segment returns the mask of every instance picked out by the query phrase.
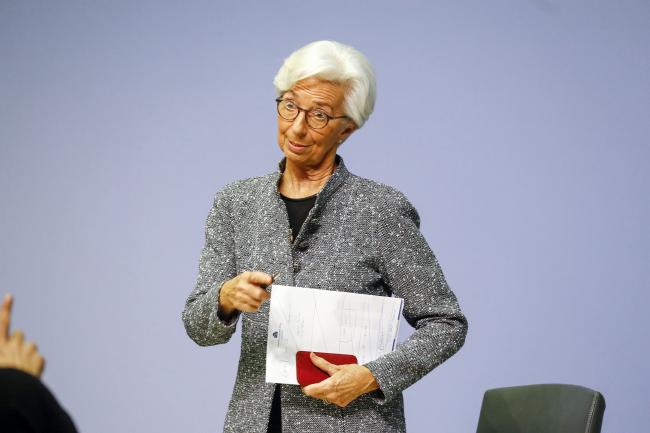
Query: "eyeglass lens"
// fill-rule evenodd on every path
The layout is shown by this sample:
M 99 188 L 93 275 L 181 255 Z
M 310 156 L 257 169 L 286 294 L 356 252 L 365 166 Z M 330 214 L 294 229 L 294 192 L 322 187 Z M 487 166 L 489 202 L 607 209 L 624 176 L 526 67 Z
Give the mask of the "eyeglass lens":
M 278 105 L 278 112 L 285 120 L 294 121 L 298 116 L 300 111 L 305 111 L 308 125 L 313 128 L 318 129 L 325 127 L 329 120 L 328 115 L 322 111 L 318 109 L 304 110 L 298 107 L 296 103 L 290 100 L 281 100 Z

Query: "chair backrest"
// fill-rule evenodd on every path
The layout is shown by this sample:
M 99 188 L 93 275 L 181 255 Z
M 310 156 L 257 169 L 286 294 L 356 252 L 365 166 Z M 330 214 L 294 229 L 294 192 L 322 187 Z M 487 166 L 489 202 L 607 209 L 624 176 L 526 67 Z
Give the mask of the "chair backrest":
M 600 433 L 605 406 L 604 397 L 598 392 L 581 386 L 561 384 L 540 384 L 492 389 L 487 391 L 484 396 L 478 425 L 477 433 Z

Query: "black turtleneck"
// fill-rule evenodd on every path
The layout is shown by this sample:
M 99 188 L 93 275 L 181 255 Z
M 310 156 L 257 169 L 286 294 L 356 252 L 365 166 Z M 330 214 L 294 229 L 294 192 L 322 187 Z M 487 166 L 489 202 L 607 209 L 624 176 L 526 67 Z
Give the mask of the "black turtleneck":
M 285 203 L 289 219 L 290 226 L 292 231 L 293 239 L 296 239 L 307 216 L 315 203 L 317 195 L 313 195 L 308 197 L 295 199 L 286 197 L 282 194 L 281 197 Z

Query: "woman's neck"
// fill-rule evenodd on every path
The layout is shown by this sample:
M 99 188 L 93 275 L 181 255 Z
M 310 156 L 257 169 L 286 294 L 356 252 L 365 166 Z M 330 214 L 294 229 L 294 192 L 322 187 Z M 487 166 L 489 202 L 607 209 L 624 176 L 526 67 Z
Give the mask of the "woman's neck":
M 322 188 L 335 170 L 336 164 L 334 157 L 330 161 L 318 167 L 303 167 L 291 162 L 288 158 L 286 161 L 285 169 L 280 180 L 279 191 L 282 195 L 291 198 L 301 198 L 310 196 L 318 193 Z

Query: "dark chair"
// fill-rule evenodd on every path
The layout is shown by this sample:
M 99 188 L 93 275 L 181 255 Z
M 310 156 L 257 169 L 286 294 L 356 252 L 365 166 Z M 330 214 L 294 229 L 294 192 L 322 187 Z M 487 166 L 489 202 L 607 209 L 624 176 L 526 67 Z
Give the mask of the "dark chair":
M 604 397 L 598 392 L 581 386 L 561 384 L 541 384 L 491 389 L 486 392 L 483 399 L 478 425 L 477 433 L 600 433 L 605 406 Z

